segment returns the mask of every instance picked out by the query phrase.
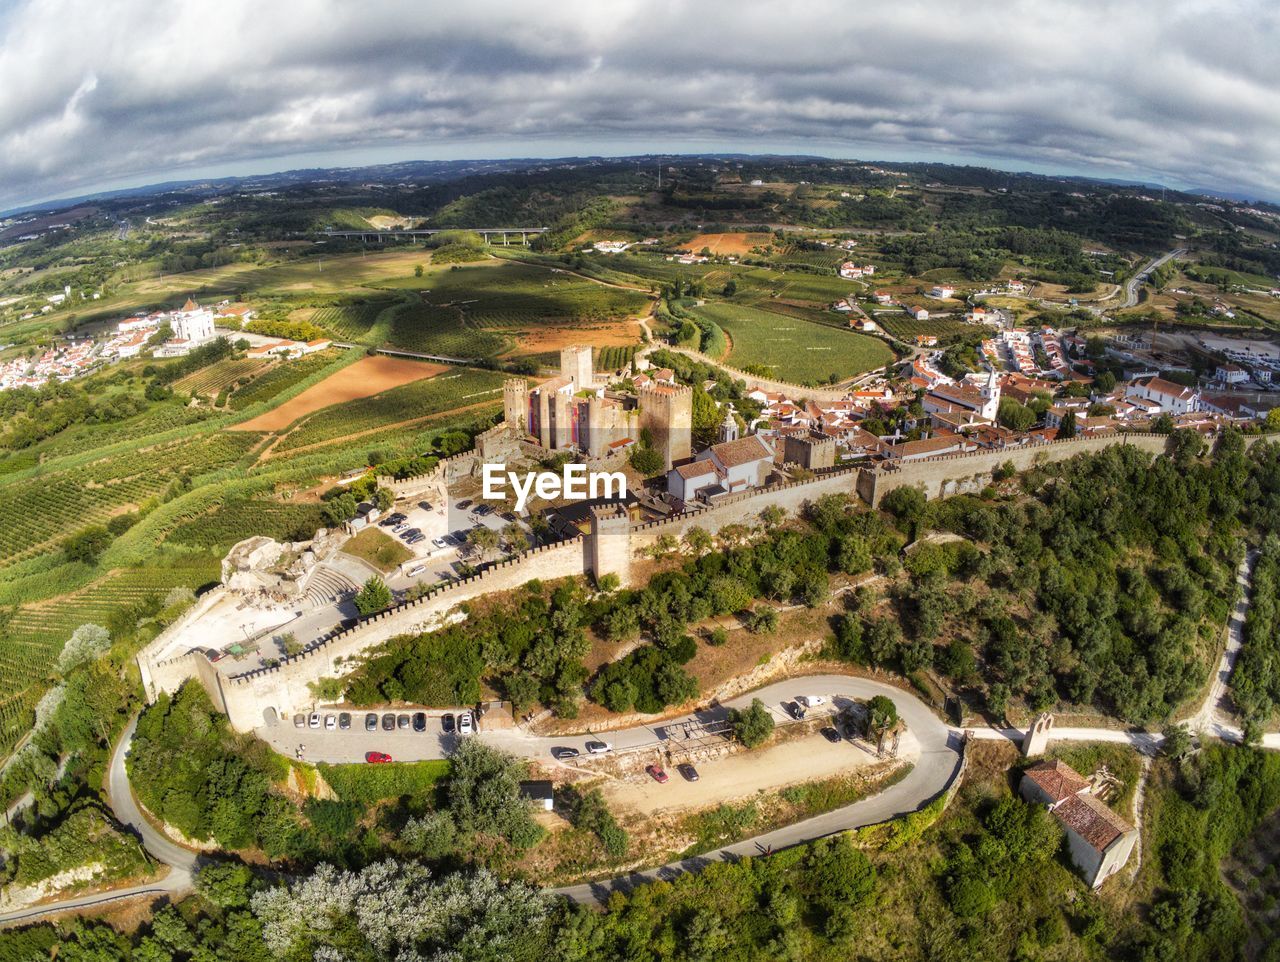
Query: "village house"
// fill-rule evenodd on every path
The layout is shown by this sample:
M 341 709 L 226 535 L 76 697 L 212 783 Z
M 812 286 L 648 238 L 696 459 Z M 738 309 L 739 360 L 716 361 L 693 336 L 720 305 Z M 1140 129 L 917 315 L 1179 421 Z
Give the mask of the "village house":
M 775 451 L 760 435 L 749 435 L 738 439 L 713 445 L 698 454 L 694 462 L 676 466 L 668 472 L 668 492 L 681 501 L 690 501 L 698 497 L 705 499 L 761 486 L 766 483 L 773 468 Z
M 1176 415 L 1190 413 L 1200 410 L 1201 402 L 1200 393 L 1194 388 L 1174 383 L 1156 376 L 1135 380 L 1125 387 L 1125 395 L 1131 398 L 1140 398 L 1154 402 L 1160 406 L 1160 412 Z
M 1031 766 L 1025 771 L 1020 784 L 1020 793 L 1028 802 L 1045 805 L 1065 831 L 1072 860 L 1090 886 L 1096 888 L 1125 865 L 1137 841 L 1138 833 L 1135 828 L 1096 797 L 1092 783 L 1060 760 L 1043 760 Z

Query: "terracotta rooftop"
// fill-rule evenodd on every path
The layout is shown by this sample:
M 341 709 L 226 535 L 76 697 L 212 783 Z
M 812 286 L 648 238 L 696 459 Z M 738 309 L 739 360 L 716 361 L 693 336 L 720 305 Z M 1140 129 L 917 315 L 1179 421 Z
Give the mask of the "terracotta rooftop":
M 1055 804 L 1089 787 L 1088 781 L 1065 763 L 1059 760 L 1043 760 L 1025 770 L 1024 776 L 1031 779 Z
M 1053 809 L 1053 813 L 1063 825 L 1073 831 L 1099 852 L 1103 851 L 1118 838 L 1133 830 L 1133 826 L 1103 803 L 1090 794 L 1072 796 Z
M 718 475 L 719 471 L 715 465 L 708 460 L 704 460 L 678 465 L 672 469 L 684 480 L 690 480 L 710 475 Z
M 773 451 L 767 443 L 757 435 L 749 435 L 746 437 L 714 445 L 709 449 L 719 463 L 728 468 L 746 464 L 764 459 L 773 459 Z

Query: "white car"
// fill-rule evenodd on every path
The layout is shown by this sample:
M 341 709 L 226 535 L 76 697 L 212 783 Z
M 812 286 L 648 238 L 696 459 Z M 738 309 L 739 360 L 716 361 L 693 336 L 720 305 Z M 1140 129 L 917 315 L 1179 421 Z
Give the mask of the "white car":
M 605 754 L 612 750 L 612 744 L 606 741 L 593 740 L 585 742 L 585 749 L 590 754 Z
M 422 574 L 426 570 L 425 565 L 416 565 L 406 571 L 406 575 L 410 577 L 416 577 Z
M 433 547 L 437 549 L 442 549 L 447 547 L 447 541 L 443 538 L 433 538 L 432 543 Z
M 315 712 L 312 712 L 309 717 L 308 727 L 312 729 L 319 729 L 321 723 L 319 714 Z
M 334 714 L 326 714 L 324 718 L 324 726 L 326 730 L 336 730 L 336 719 Z
M 809 695 L 805 696 L 798 696 L 796 700 L 801 704 L 807 708 L 813 708 L 825 704 L 826 700 L 824 696 L 816 695 Z
M 458 714 L 457 724 L 459 735 L 469 735 L 474 731 L 472 713 L 468 711 L 464 711 Z

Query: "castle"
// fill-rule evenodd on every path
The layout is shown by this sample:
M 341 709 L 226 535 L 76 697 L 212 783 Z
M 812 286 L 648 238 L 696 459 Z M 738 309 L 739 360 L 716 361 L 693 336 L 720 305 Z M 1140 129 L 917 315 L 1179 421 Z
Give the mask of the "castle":
M 692 456 L 692 388 L 665 384 L 650 384 L 640 388 L 638 398 L 606 391 L 604 385 L 597 385 L 590 346 L 580 346 L 561 349 L 559 376 L 532 388 L 521 378 L 508 379 L 504 385 L 504 414 L 506 426 L 520 437 L 529 438 L 546 450 L 577 450 L 592 458 L 606 457 L 644 437 L 663 457 L 665 469 Z

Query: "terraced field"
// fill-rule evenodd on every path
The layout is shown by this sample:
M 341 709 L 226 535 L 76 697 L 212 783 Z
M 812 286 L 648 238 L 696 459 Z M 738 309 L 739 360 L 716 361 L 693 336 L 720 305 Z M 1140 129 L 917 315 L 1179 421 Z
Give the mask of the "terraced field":
M 455 369 L 454 371 L 404 385 L 378 395 L 324 408 L 306 419 L 278 443 L 272 453 L 281 453 L 309 445 L 346 437 L 413 419 L 421 418 L 486 401 L 500 401 L 502 384 L 506 377 L 503 373 L 468 369 Z
M 87 525 L 104 523 L 115 514 L 133 508 L 158 495 L 183 476 L 190 477 L 235 463 L 261 440 L 258 434 L 225 432 L 170 443 L 131 453 L 128 457 L 106 458 L 81 467 L 43 474 L 36 483 L 17 479 L 0 488 L 0 569 L 49 550 L 57 540 Z
M 310 311 L 296 312 L 293 318 L 314 324 L 328 331 L 341 341 L 368 344 L 374 343 L 373 330 L 379 314 L 394 303 L 389 300 L 318 308 Z
M 880 340 L 850 331 L 802 320 L 755 308 L 723 303 L 712 303 L 696 309 L 695 313 L 715 323 L 727 333 L 732 343 L 732 349 L 725 361 L 734 366 L 759 365 L 769 369 L 775 377 L 801 384 L 827 382 L 833 374 L 838 381 L 889 363 L 893 358 L 893 352 Z
M 403 305 L 395 308 L 391 329 L 390 345 L 402 349 L 457 359 L 478 359 L 492 357 L 509 349 L 513 345 L 509 339 L 501 335 L 475 329 L 468 324 L 461 309 L 457 307 L 423 303 Z
M 287 362 L 273 362 L 276 366 L 242 389 L 232 393 L 229 403 L 232 410 L 240 410 L 260 402 L 270 400 L 317 373 L 340 356 L 341 352 L 335 349 L 320 352 Z
M 324 524 L 319 505 L 314 503 L 291 504 L 275 501 L 249 500 L 226 503 L 210 512 L 177 525 L 168 535 L 167 543 L 212 550 L 221 555 L 238 542 L 253 535 L 264 535 L 280 541 L 299 540 L 310 537 Z
M 190 555 L 164 559 L 165 563 L 115 571 L 84 588 L 49 603 L 18 606 L 0 634 L 0 754 L 30 727 L 30 714 L 46 687 L 44 679 L 51 674 L 61 648 L 77 627 L 90 622 L 109 628 L 113 615 L 156 594 L 162 599 L 172 587 L 198 588 L 220 577 L 218 559 L 212 555 Z
M 207 396 L 216 395 L 226 388 L 243 379 L 247 381 L 265 370 L 267 362 L 261 359 L 239 358 L 227 358 L 174 382 L 174 387 L 179 390 Z

